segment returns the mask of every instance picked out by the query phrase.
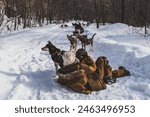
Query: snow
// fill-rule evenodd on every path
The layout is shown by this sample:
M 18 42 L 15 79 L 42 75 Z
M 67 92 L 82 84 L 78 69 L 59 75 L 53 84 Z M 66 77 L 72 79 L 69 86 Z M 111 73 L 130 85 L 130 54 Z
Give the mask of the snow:
M 89 54 L 96 60 L 97 57 L 102 56 L 106 56 L 108 59 L 113 69 L 117 69 L 120 65 L 124 66 L 131 72 L 131 76 L 129 76 L 118 79 L 116 83 L 111 85 L 107 85 L 107 89 L 105 90 L 94 92 L 90 95 L 80 94 L 73 91 L 61 85 L 56 82 L 57 77 L 55 74 L 55 69 L 54 64 L 49 54 L 41 50 L 42 47 L 46 45 L 47 41 L 49 40 L 59 48 L 67 51 L 71 48 L 69 42 L 67 38 L 67 34 L 71 34 L 74 29 L 71 25 L 71 23 L 68 23 L 69 27 L 65 28 L 60 28 L 60 24 L 53 24 L 46 26 L 38 28 L 26 29 L 18 31 L 13 32 L 9 34 L 0 36 L 0 99 L 19 100 L 23 99 L 38 100 L 48 100 L 69 99 L 73 100 L 78 99 L 86 100 L 99 99 L 105 99 L 103 100 L 111 99 L 115 100 L 116 99 L 122 100 L 129 99 L 127 100 L 140 99 L 150 99 L 150 61 L 150 37 L 145 37 L 138 33 L 133 32 L 134 27 L 130 27 L 124 24 L 119 23 L 113 24 L 108 24 L 99 28 L 101 29 L 96 29 L 94 24 L 90 25 L 89 27 L 85 27 L 85 32 L 90 38 L 95 32 L 96 34 L 94 41 L 94 52 L 89 51 Z

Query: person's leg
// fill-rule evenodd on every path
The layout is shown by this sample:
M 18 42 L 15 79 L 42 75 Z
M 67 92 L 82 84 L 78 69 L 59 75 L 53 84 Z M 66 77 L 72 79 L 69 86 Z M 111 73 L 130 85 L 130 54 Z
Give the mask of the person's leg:
M 105 56 L 101 56 L 103 57 L 99 57 L 96 61 L 97 71 L 96 72 L 99 76 L 100 74 L 100 76 L 104 81 L 106 84 L 110 84 L 111 82 L 111 84 L 116 82 L 116 79 L 113 79 L 112 76 L 112 69 L 110 65 L 109 66 L 109 62 Z
M 96 71 L 95 71 L 100 77 L 102 80 L 104 77 L 104 61 L 102 57 L 100 57 L 96 60 L 95 65 L 96 63 Z

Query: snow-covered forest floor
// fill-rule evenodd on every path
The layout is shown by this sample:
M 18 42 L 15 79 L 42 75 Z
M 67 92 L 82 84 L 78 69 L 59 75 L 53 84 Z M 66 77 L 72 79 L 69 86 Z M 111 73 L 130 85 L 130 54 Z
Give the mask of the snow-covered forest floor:
M 89 100 L 108 99 L 127 99 L 131 100 L 136 99 L 150 99 L 150 36 L 146 37 L 135 31 L 139 28 L 130 27 L 124 24 L 117 23 L 115 24 L 108 24 L 99 28 L 101 29 L 96 29 L 96 26 L 93 24 L 88 27 L 83 27 L 85 28 L 85 32 L 90 38 L 95 32 L 96 34 L 94 41 L 94 52 L 88 52 L 95 60 L 100 56 L 105 56 L 108 58 L 109 62 L 113 69 L 117 69 L 121 65 L 126 67 L 131 73 L 131 77 L 125 77 L 118 79 L 116 83 L 111 85 L 107 85 L 107 89 L 102 91 L 94 92 L 89 95 L 80 94 L 73 91 L 61 85 L 56 82 L 55 68 L 50 56 L 48 53 L 41 51 L 41 47 L 45 46 L 48 40 L 55 44 L 59 48 L 65 50 L 69 50 L 70 44 L 67 38 L 66 34 L 71 34 L 74 29 L 70 23 L 68 23 L 69 27 L 65 28 L 60 28 L 60 24 L 53 24 L 46 26 L 38 28 L 26 29 L 18 31 L 13 32 L 7 35 L 0 35 L 0 99 L 25 99 L 40 100 L 61 99 L 65 100 L 80 99 L 84 100 L 91 99 Z M 81 45 L 78 46 L 81 47 Z

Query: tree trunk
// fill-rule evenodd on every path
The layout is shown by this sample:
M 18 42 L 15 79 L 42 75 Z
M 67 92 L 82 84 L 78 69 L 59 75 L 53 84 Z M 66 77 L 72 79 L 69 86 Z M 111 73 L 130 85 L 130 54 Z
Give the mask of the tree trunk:
M 97 28 L 99 28 L 99 21 L 98 12 L 98 8 L 97 4 L 98 4 L 97 0 L 94 0 L 95 15 L 96 25 Z
M 125 1 L 123 0 L 121 0 L 121 23 L 124 23 L 125 19 Z

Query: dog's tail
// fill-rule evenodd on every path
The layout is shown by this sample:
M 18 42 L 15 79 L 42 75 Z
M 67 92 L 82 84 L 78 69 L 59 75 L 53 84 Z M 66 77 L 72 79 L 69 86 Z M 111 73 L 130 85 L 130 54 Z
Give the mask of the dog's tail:
M 93 41 L 93 39 L 96 34 L 97 33 L 93 34 L 92 39 Z

